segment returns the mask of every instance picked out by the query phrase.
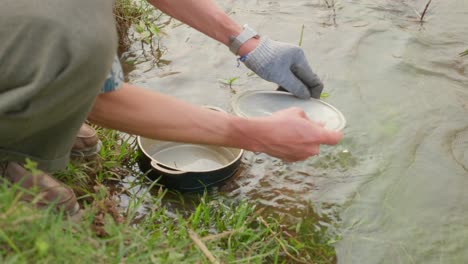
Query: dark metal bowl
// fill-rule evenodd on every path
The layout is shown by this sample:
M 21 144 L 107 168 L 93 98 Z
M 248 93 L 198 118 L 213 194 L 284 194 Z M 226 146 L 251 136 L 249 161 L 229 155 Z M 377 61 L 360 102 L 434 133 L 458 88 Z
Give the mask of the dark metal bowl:
M 141 153 L 138 163 L 141 170 L 147 174 L 148 178 L 155 180 L 159 179 L 159 183 L 169 188 L 185 192 L 192 192 L 204 190 L 206 188 L 218 185 L 234 175 L 240 166 L 243 150 L 239 149 L 207 145 L 189 144 L 155 140 L 141 137 L 137 138 L 139 148 Z

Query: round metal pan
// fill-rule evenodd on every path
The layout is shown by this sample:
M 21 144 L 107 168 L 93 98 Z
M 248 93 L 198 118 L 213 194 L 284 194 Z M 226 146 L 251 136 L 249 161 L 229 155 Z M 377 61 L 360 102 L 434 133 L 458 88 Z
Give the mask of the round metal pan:
M 296 97 L 289 92 L 279 91 L 251 90 L 247 90 L 236 95 L 231 102 L 232 107 L 235 114 L 242 117 L 252 117 L 267 116 L 277 111 L 283 110 L 290 107 L 298 107 L 304 110 L 307 116 L 312 120 L 323 123 L 327 129 L 339 131 L 344 129 L 346 125 L 346 120 L 343 114 L 338 109 L 326 102 L 314 98 L 306 99 L 301 99 Z
M 231 148 L 207 145 L 192 144 L 162 141 L 139 137 L 137 139 L 139 148 L 141 153 L 138 163 L 142 172 L 147 172 L 148 177 L 153 180 L 159 179 L 159 183 L 169 188 L 190 192 L 203 190 L 208 187 L 218 185 L 235 174 L 239 167 L 243 153 L 242 149 Z

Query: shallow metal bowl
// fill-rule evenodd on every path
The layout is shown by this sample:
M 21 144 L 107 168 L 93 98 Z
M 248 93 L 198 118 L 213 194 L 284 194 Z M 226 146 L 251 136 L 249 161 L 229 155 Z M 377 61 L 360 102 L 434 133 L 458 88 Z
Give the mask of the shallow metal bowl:
M 169 188 L 176 189 L 182 191 L 197 191 L 220 184 L 227 179 L 233 176 L 239 168 L 242 156 L 244 151 L 240 149 L 216 146 L 170 142 L 138 137 L 137 139 L 139 148 L 141 153 L 138 163 L 141 170 L 148 173 L 148 177 L 153 180 L 159 179 L 159 183 Z

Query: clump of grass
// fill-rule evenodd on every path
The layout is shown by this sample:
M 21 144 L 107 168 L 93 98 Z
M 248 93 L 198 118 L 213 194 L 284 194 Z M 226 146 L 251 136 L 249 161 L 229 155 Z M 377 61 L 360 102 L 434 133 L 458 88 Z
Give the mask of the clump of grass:
M 118 35 L 119 45 L 118 50 L 120 55 L 130 47 L 131 41 L 128 35 L 128 32 L 133 23 L 135 23 L 138 19 L 144 15 L 144 11 L 139 8 L 134 4 L 132 0 L 119 0 L 115 2 L 114 9 L 114 14 L 116 21 L 116 26 Z
M 68 165 L 66 170 L 60 171 L 54 174 L 55 177 L 72 187 L 77 195 L 87 197 L 92 193 L 96 191 L 95 186 L 106 185 L 120 182 L 126 176 L 135 173 L 133 169 L 136 165 L 136 160 L 138 156 L 138 151 L 136 151 L 136 138 L 132 136 L 126 135 L 114 130 L 100 128 L 95 126 L 98 135 L 101 141 L 101 149 L 97 156 L 90 159 L 82 159 L 78 158 L 72 159 Z
M 273 218 L 259 215 L 254 206 L 244 202 L 230 202 L 222 199 L 212 200 L 205 195 L 201 196 L 195 210 L 189 215 L 164 206 L 162 202 L 165 192 L 159 191 L 152 197 L 150 213 L 137 225 L 133 225 L 128 216 L 119 220 L 110 211 L 95 204 L 85 205 L 85 213 L 82 221 L 78 222 L 67 221 L 62 214 L 53 214 L 51 208 L 44 210 L 35 209 L 18 201 L 17 197 L 9 186 L 2 184 L 0 188 L 0 260 L 6 262 L 33 263 L 63 262 L 83 263 L 240 263 L 331 263 L 335 261 L 333 248 L 326 244 L 326 236 L 315 230 L 315 226 L 305 223 L 298 229 L 298 235 L 292 235 L 294 231 L 287 229 Z
M 234 201 L 219 195 L 211 197 L 206 193 L 193 195 L 190 203 L 180 194 L 171 192 L 171 197 L 167 198 L 169 192 L 155 183 L 145 182 L 143 174 L 133 169 L 136 158 L 133 139 L 107 129 L 98 129 L 103 145 L 97 161 L 92 165 L 81 166 L 77 163 L 58 175 L 76 189 L 73 177 L 80 173 L 78 184 L 86 194 L 79 199 L 84 211 L 81 221 L 70 221 L 61 213 L 54 213 L 53 207 L 39 210 L 21 202 L 17 186 L 10 186 L 4 182 L 0 182 L 0 262 L 36 263 L 61 262 L 84 263 L 269 263 L 336 263 L 335 252 L 330 242 L 334 242 L 334 237 L 327 233 L 327 229 L 319 226 L 316 218 L 304 218 L 294 225 L 287 226 L 276 216 L 256 208 L 255 204 L 244 201 Z M 115 201 L 112 183 L 130 173 L 142 180 L 135 183 L 146 186 L 144 194 L 130 194 L 129 208 L 120 208 Z M 144 205 L 148 213 L 142 218 L 137 212 Z
M 155 58 L 154 52 L 153 40 L 162 34 L 161 27 L 165 26 L 168 22 L 160 22 L 162 16 L 163 18 L 163 13 L 158 11 L 146 1 L 140 0 L 116 0 L 114 7 L 114 13 L 119 40 L 119 54 L 121 54 L 129 49 L 129 48 L 134 41 L 139 41 L 150 46 L 151 52 Z M 138 38 L 132 38 L 129 33 L 133 26 L 134 31 L 138 33 Z

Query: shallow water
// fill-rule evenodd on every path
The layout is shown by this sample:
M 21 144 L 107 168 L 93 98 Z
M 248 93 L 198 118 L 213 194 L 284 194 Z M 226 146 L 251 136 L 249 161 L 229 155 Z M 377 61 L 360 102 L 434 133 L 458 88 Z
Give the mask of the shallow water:
M 285 163 L 262 154 L 245 153 L 242 172 L 221 189 L 234 198 L 256 199 L 261 204 L 295 216 L 308 217 L 307 203 L 314 203 L 318 213 L 326 213 L 331 204 L 339 213 L 338 228 L 342 240 L 336 245 L 339 263 L 462 263 L 468 259 L 468 152 L 468 57 L 462 58 L 457 55 L 468 48 L 468 0 L 433 1 L 423 24 L 418 23 L 415 10 L 423 11 L 426 1 L 383 0 L 337 1 L 334 7 L 328 8 L 324 1 L 243 0 L 222 2 L 222 6 L 240 23 L 248 23 L 262 34 L 278 40 L 298 44 L 304 24 L 302 46 L 314 69 L 325 83 L 325 90 L 330 96 L 324 100 L 341 110 L 348 121 L 343 142 L 338 147 L 323 147 L 320 156 L 298 163 Z M 151 63 L 139 64 L 129 77 L 134 83 L 200 105 L 215 105 L 229 111 L 232 92 L 247 89 L 274 89 L 275 85 L 250 75 L 244 66 L 237 68 L 237 62 L 225 47 L 189 28 L 174 22 L 177 27 L 165 28 L 168 35 L 160 42 L 167 65 L 151 70 Z M 240 76 L 230 88 L 219 80 Z

